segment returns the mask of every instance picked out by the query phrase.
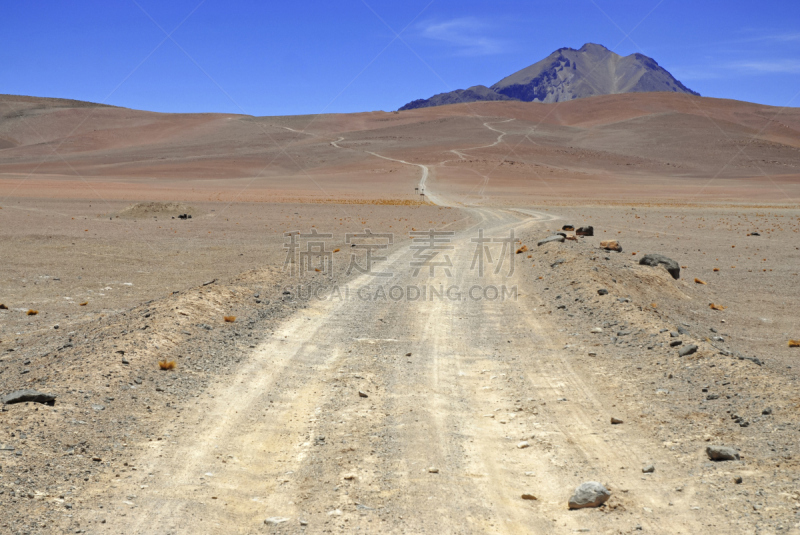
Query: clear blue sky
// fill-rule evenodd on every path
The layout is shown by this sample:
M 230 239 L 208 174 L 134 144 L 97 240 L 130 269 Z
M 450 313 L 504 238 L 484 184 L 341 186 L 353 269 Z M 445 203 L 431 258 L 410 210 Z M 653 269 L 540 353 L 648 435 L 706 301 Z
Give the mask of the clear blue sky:
M 737 99 L 780 106 L 800 106 L 800 2 L 779 1 L 575 0 L 556 1 L 384 0 L 297 1 L 143 0 L 4 2 L 0 25 L 0 93 L 70 98 L 163 112 L 227 112 L 270 115 L 392 110 L 414 99 L 476 84 L 489 85 L 564 46 L 578 48 L 586 42 L 600 43 L 622 55 L 640 52 L 652 57 L 690 88 L 708 96 Z

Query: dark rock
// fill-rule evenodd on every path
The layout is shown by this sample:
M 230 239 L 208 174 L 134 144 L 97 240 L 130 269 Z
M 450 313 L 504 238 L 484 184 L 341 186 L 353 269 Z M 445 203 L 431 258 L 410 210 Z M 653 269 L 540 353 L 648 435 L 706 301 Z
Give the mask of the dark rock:
M 670 331 L 670 336 L 674 338 L 676 338 L 680 336 L 680 333 L 678 332 L 672 331 L 671 333 Z
M 719 394 L 708 394 L 706 397 L 707 400 L 715 400 L 720 398 Z
M 762 415 L 771 415 L 772 413 L 772 409 L 769 407 L 766 408 L 762 410 Z
M 670 342 L 670 347 L 675 347 L 680 346 L 683 342 L 680 340 L 675 340 Z
M 611 417 L 610 422 L 614 425 L 622 424 L 623 422 L 623 420 L 613 417 Z
M 655 469 L 655 466 L 652 464 L 650 464 L 642 468 L 642 472 L 645 473 L 654 473 Z
M 752 236 L 760 236 L 760 233 L 756 232 L 753 232 L 749 234 Z
M 740 458 L 738 451 L 733 448 L 724 446 L 707 446 L 706 452 L 710 459 L 716 461 L 739 460 Z
M 566 237 L 558 234 L 554 235 L 548 236 L 548 237 L 538 242 L 537 246 L 545 245 L 543 244 L 554 242 L 564 242 Z
M 677 329 L 678 333 L 684 335 L 690 334 L 687 328 L 683 326 L 678 326 Z
M 601 484 L 597 482 L 587 482 L 580 485 L 575 491 L 568 504 L 570 509 L 577 509 L 589 507 L 597 507 L 603 504 L 610 498 L 610 492 Z
M 7 395 L 2 398 L 2 404 L 12 404 L 26 402 L 33 402 L 46 404 L 52 406 L 55 402 L 56 396 L 52 394 L 43 393 L 30 389 L 13 392 Z
M 553 263 L 552 263 L 550 267 L 553 268 L 557 267 L 557 266 L 562 264 L 566 262 L 565 261 L 564 259 L 558 259 Z
M 698 350 L 698 346 L 697 346 L 693 344 L 682 348 L 679 352 L 679 356 L 682 357 L 693 354 L 694 353 Z
M 562 227 L 562 231 L 574 231 L 575 229 L 574 225 L 568 224 L 567 224 Z
M 680 278 L 680 265 L 675 261 L 669 258 L 659 254 L 647 254 L 640 259 L 639 264 L 655 267 L 659 265 L 663 265 L 675 280 Z
M 363 398 L 367 398 L 369 396 L 364 392 L 359 390 L 358 392 L 359 396 Z
M 734 477 L 734 483 L 739 484 L 740 484 L 743 482 L 743 478 L 741 476 L 738 476 Z
M 608 290 L 603 288 L 604 289 L 598 289 L 597 291 L 598 295 L 608 295 Z
M 593 226 L 587 226 L 585 227 L 581 227 L 576 230 L 576 235 L 581 236 L 592 236 L 594 235 L 593 230 Z

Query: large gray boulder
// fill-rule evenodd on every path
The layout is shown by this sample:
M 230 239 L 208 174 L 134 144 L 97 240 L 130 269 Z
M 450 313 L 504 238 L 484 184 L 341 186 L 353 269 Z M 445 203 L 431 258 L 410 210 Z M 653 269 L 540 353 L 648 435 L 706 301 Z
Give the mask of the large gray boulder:
M 665 256 L 658 254 L 647 254 L 640 259 L 639 264 L 655 267 L 663 265 L 674 279 L 679 279 L 680 275 L 680 265 L 675 261 Z
M 55 403 L 56 396 L 52 394 L 43 393 L 30 389 L 16 391 L 2 397 L 2 404 L 12 404 L 26 402 L 34 402 L 52 405 Z
M 598 482 L 584 482 L 576 489 L 574 494 L 569 500 L 569 509 L 577 509 L 589 507 L 598 507 L 607 501 L 610 497 L 610 491 Z

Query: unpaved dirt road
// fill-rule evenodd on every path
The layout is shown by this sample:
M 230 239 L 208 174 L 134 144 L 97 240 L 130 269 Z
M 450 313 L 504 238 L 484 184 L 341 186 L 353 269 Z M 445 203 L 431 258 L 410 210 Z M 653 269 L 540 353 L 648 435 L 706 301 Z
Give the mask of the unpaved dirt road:
M 591 370 L 574 368 L 560 350 L 564 342 L 555 324 L 536 311 L 541 298 L 529 294 L 509 270 L 510 258 L 497 274 L 498 249 L 481 277 L 474 263 L 477 228 L 487 237 L 499 237 L 552 220 L 553 215 L 471 208 L 476 225 L 449 238 L 450 278 L 440 266 L 431 278 L 427 267 L 415 276 L 414 253 L 408 246 L 395 249 L 378 270 L 393 273 L 388 279 L 367 274 L 349 282 L 350 298 L 315 299 L 273 333 L 270 340 L 254 350 L 237 375 L 199 398 L 183 428 L 164 440 L 149 443 L 134 478 L 98 486 L 115 508 L 94 513 L 107 522 L 94 528 L 111 533 L 149 534 L 154 533 L 353 532 L 378 533 L 570 533 L 580 529 L 601 532 L 642 528 L 653 533 L 699 533 L 712 518 L 708 510 L 691 509 L 691 488 L 675 499 L 673 489 L 680 484 L 665 467 L 655 485 L 639 470 L 662 446 L 630 426 L 610 426 L 603 385 L 594 379 Z M 575 486 L 586 479 L 610 483 L 616 507 L 570 512 L 565 504 Z M 427 299 L 382 299 L 378 289 L 407 288 L 426 286 Z M 519 294 L 495 299 L 491 287 L 504 287 Z M 442 286 L 453 297 L 431 298 L 431 289 Z M 521 499 L 525 493 L 536 495 L 536 500 Z

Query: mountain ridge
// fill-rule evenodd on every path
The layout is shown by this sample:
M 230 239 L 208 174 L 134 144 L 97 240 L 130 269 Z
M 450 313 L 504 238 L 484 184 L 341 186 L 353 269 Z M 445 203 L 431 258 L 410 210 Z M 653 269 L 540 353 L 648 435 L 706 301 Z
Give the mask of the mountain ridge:
M 438 94 L 426 99 L 417 99 L 401 107 L 399 111 L 466 102 L 501 100 L 514 100 L 526 102 L 557 102 L 600 95 L 639 92 L 657 92 L 661 91 L 699 95 L 676 79 L 652 58 L 639 53 L 621 56 L 598 44 L 586 43 L 579 49 L 564 47 L 555 51 L 545 58 L 502 79 L 489 87 L 481 85 Z

